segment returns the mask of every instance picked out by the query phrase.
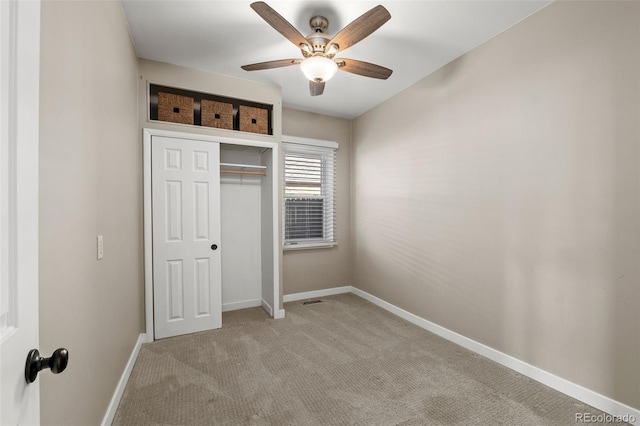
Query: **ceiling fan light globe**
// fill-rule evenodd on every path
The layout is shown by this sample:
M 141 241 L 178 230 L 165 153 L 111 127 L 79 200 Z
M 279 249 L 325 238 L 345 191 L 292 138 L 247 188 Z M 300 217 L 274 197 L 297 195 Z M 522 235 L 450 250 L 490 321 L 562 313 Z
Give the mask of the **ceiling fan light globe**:
M 322 82 L 326 82 L 334 76 L 338 69 L 337 64 L 332 60 L 322 56 L 313 56 L 303 60 L 301 64 L 301 69 L 306 78 L 311 81 Z

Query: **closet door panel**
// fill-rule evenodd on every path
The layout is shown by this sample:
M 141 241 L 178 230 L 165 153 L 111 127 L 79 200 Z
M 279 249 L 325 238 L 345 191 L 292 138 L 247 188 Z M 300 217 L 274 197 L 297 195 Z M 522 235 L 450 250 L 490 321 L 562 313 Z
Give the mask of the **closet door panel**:
M 196 317 L 200 317 L 210 315 L 211 311 L 210 296 L 210 258 L 202 258 L 200 259 L 195 259 L 194 263 L 196 290 Z
M 166 261 L 167 268 L 166 281 L 160 285 L 166 285 L 167 299 L 167 312 L 168 314 L 167 321 L 184 320 L 184 298 L 183 275 L 183 265 L 182 260 Z
M 178 181 L 165 181 L 165 199 L 166 221 L 166 228 L 167 228 L 165 236 L 167 242 L 174 241 L 182 241 L 182 183 Z
M 154 136 L 152 140 L 153 273 L 154 291 L 154 330 L 156 339 L 207 330 L 221 327 L 221 251 L 213 248 L 220 244 L 220 203 L 219 144 L 181 139 Z
M 209 199 L 208 195 L 210 190 L 208 182 L 194 182 L 194 235 L 196 240 L 201 241 L 209 241 L 210 237 L 209 232 L 209 222 L 210 212 Z

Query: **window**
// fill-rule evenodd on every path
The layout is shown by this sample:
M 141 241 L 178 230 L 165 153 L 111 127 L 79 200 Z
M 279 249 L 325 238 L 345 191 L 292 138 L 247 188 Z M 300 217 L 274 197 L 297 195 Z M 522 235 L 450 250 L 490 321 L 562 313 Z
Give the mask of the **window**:
M 284 221 L 284 244 L 286 248 L 302 248 L 307 247 L 330 246 L 335 245 L 335 204 L 334 197 L 335 153 L 338 143 L 286 137 L 283 144 L 284 166 L 284 204 L 283 209 Z M 297 142 L 286 142 L 293 139 Z

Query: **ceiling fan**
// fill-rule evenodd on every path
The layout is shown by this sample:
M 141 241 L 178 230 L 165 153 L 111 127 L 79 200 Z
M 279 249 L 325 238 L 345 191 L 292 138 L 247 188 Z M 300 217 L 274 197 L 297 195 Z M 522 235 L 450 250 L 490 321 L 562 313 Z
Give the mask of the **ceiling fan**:
M 352 46 L 367 37 L 389 20 L 391 16 L 387 9 L 380 5 L 376 6 L 353 21 L 332 37 L 326 33 L 328 26 L 328 19 L 322 16 L 315 16 L 310 19 L 311 33 L 306 38 L 290 23 L 264 2 L 260 1 L 250 5 L 264 20 L 301 50 L 303 58 L 277 60 L 246 65 L 240 67 L 247 71 L 263 70 L 300 64 L 302 71 L 309 80 L 309 85 L 311 96 L 317 96 L 323 93 L 326 82 L 339 70 L 363 76 L 380 79 L 387 79 L 392 74 L 392 70 L 378 65 L 362 61 L 344 58 L 335 58 L 336 54 Z

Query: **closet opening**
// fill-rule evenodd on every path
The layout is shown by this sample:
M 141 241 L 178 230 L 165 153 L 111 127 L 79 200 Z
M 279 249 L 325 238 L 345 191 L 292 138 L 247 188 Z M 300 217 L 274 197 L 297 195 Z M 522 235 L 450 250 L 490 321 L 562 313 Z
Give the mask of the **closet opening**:
M 284 310 L 280 309 L 281 295 L 280 269 L 281 265 L 279 183 L 279 146 L 277 142 L 245 140 L 151 129 L 143 129 L 144 165 L 145 277 L 146 341 L 223 327 L 222 312 L 261 306 L 273 319 L 284 318 Z
M 271 148 L 229 144 L 220 144 L 220 190 L 222 269 L 222 312 L 252 307 L 262 306 L 273 317 L 273 228 L 272 213 L 273 209 L 272 162 L 273 156 Z

